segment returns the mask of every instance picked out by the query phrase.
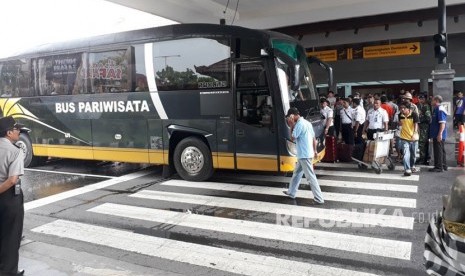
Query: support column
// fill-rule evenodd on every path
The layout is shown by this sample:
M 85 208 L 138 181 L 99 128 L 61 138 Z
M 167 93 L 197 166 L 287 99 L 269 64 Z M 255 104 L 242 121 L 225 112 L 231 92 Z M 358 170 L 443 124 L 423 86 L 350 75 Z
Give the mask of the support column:
M 453 144 L 454 148 L 452 148 L 452 151 L 448 151 L 448 156 L 454 156 L 455 161 L 455 134 L 453 127 L 453 87 L 453 81 L 455 74 L 455 70 L 451 69 L 450 63 L 445 64 L 440 64 L 436 65 L 436 69 L 432 71 L 433 87 L 433 96 L 439 95 L 442 96 L 443 100 L 442 104 L 445 108 L 448 113 L 447 122 L 446 126 L 448 135 L 446 140 L 446 144 Z M 448 148 L 446 146 L 446 151 Z
M 345 89 L 344 89 L 345 91 L 345 95 L 343 96 L 347 97 L 352 94 L 352 87 L 349 85 L 345 85 Z
M 421 93 L 426 91 L 429 95 L 429 86 L 428 79 L 420 79 L 420 90 L 419 92 Z

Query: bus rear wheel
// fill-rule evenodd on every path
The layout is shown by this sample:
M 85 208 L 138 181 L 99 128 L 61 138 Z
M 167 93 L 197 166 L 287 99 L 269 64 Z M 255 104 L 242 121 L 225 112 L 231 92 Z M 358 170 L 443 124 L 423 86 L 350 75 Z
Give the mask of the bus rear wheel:
M 198 138 L 194 137 L 188 137 L 179 142 L 175 149 L 173 157 L 175 169 L 182 178 L 189 181 L 204 181 L 211 177 L 213 173 L 212 158 L 210 150 L 204 142 Z

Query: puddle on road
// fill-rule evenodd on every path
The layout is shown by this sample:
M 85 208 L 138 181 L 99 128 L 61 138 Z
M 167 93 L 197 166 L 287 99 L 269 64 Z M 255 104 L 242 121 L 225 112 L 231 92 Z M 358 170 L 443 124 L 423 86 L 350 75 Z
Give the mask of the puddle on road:
M 34 167 L 29 170 L 25 169 L 25 175 L 21 177 L 22 181 L 22 186 L 25 202 L 31 201 L 71 190 L 110 179 L 112 177 L 116 177 L 135 172 L 148 166 L 144 164 L 137 164 L 114 162 L 88 161 L 84 160 L 62 159 L 51 159 L 41 166 Z M 82 174 L 90 174 L 88 175 L 80 175 Z
M 37 176 L 37 173 L 29 173 L 22 177 L 22 187 L 24 195 L 24 201 L 27 202 L 38 199 L 57 194 L 88 185 L 103 181 L 107 179 L 101 178 L 82 176 L 74 176 L 70 175 L 64 176 L 63 175 L 51 177 L 43 177 Z

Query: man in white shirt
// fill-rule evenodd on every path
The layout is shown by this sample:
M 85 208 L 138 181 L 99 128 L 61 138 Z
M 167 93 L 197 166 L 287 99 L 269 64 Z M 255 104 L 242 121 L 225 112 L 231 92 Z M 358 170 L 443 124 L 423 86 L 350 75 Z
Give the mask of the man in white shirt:
M 362 102 L 361 94 L 359 92 L 355 92 L 354 96 L 353 94 L 353 99 L 359 99 L 361 100 L 360 103 L 361 106 L 364 107 L 363 100 Z
M 363 131 L 363 124 L 365 123 L 366 117 L 366 112 L 364 108 L 360 105 L 360 99 L 355 99 L 353 100 L 354 106 L 354 119 L 353 126 L 354 140 L 355 144 L 358 144 L 363 143 L 362 135 Z
M 325 132 L 324 130 L 325 135 L 335 136 L 334 135 L 333 118 L 333 111 L 328 105 L 328 100 L 324 98 L 321 98 L 320 101 L 321 108 L 320 112 L 324 120 Z
M 387 111 L 380 107 L 381 103 L 380 99 L 375 99 L 374 104 L 372 109 L 368 110 L 365 123 L 364 122 L 363 133 L 367 133 L 367 140 L 373 140 L 374 133 L 378 132 L 382 132 L 388 130 L 389 117 Z
M 329 107 L 333 109 L 334 109 L 334 108 L 336 101 L 336 97 L 334 96 L 334 92 L 332 91 L 328 91 L 327 99 L 329 103 Z
M 348 98 L 344 98 L 343 100 L 342 98 L 343 108 L 340 112 L 341 120 L 341 134 L 345 144 L 353 145 L 354 143 L 354 136 L 352 128 L 353 124 L 353 119 L 354 117 L 353 110 L 350 106 Z

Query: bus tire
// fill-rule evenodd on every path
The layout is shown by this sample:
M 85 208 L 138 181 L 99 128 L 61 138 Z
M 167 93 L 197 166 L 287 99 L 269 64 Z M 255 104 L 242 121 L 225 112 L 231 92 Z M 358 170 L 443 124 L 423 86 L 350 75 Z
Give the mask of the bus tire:
M 213 173 L 213 165 L 211 151 L 203 141 L 195 137 L 189 137 L 180 141 L 174 150 L 173 159 L 174 165 L 177 172 L 184 180 L 193 181 L 203 181 L 209 179 Z
M 33 155 L 33 152 L 32 143 L 28 135 L 23 133 L 21 133 L 19 139 L 16 143 L 17 146 L 23 151 L 24 157 L 24 167 L 31 167 L 39 165 L 43 163 L 47 159 L 44 157 L 38 157 Z
M 32 162 L 33 156 L 32 144 L 28 135 L 26 134 L 21 133 L 19 137 L 19 139 L 16 143 L 17 146 L 23 151 L 24 157 L 24 167 L 26 167 L 30 166 L 31 162 Z

